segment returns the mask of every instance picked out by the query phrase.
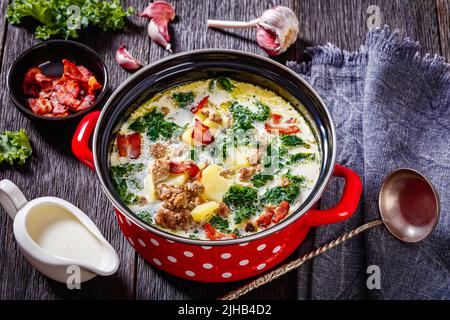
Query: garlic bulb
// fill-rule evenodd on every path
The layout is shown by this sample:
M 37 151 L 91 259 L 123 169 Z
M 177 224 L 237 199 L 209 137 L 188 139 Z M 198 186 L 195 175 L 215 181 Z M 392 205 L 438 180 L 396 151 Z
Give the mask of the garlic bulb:
M 169 27 L 169 22 L 173 21 L 175 17 L 174 7 L 170 4 L 164 1 L 156 1 L 149 4 L 142 13 L 140 13 L 137 15 L 150 19 L 147 30 L 149 35 L 151 39 L 163 47 L 170 52 L 172 52 L 171 47 L 170 40 Z
M 299 22 L 294 12 L 289 8 L 281 6 L 277 6 L 272 9 L 265 11 L 261 17 L 257 27 L 257 43 L 270 55 L 278 55 L 286 51 L 297 39 L 299 31 Z
M 142 67 L 142 66 L 141 62 L 140 62 L 131 56 L 131 55 L 127 50 L 125 45 L 123 45 L 119 47 L 119 48 L 116 52 L 116 57 L 115 55 L 116 60 L 121 67 L 129 71 L 133 71 L 137 70 Z
M 271 9 L 265 11 L 261 17 L 247 22 L 233 21 L 208 20 L 208 27 L 217 28 L 251 28 L 256 27 L 256 39 L 258 44 L 270 55 L 278 55 L 284 53 L 297 39 L 299 31 L 299 22 L 294 12 L 289 8 L 282 6 L 276 6 Z

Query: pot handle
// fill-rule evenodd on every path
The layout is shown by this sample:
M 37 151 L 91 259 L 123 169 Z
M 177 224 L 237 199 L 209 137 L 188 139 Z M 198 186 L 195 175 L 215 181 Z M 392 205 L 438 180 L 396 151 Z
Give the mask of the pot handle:
M 304 224 L 309 227 L 313 227 L 340 222 L 345 220 L 352 216 L 357 209 L 362 191 L 362 185 L 360 177 L 353 171 L 343 166 L 336 164 L 334 169 L 333 176 L 342 177 L 345 179 L 345 187 L 341 198 L 336 207 L 323 210 L 310 210 L 305 216 Z
M 82 119 L 77 128 L 73 137 L 72 142 L 72 151 L 77 158 L 85 165 L 94 171 L 95 169 L 92 150 L 89 145 L 90 138 L 100 115 L 100 111 L 96 111 L 88 114 Z

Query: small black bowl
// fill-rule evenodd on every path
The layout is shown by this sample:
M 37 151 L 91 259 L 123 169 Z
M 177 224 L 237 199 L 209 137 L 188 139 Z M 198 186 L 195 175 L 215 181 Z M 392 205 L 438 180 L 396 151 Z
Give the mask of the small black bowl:
M 105 64 L 97 53 L 87 46 L 77 42 L 66 40 L 50 40 L 34 46 L 25 51 L 22 55 L 17 58 L 9 70 L 7 78 L 7 87 L 10 96 L 16 107 L 26 116 L 31 119 L 54 121 L 59 121 L 71 119 L 79 117 L 87 113 L 98 105 L 106 93 L 108 84 L 108 72 Z M 38 66 L 42 69 L 44 74 L 57 76 L 62 75 L 63 71 L 62 59 L 67 59 L 79 65 L 83 65 L 91 71 L 102 86 L 101 91 L 97 94 L 96 99 L 92 106 L 82 111 L 70 115 L 66 117 L 46 117 L 33 113 L 29 107 L 28 103 L 23 91 L 23 83 L 25 75 L 30 68 Z

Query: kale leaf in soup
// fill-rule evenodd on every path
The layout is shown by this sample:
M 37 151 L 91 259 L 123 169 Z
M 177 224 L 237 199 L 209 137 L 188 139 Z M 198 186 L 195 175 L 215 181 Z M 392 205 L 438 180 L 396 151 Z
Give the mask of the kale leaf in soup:
M 254 187 L 261 187 L 267 184 L 268 182 L 273 180 L 275 176 L 261 173 L 257 173 L 259 174 L 255 174 L 252 178 L 251 181 Z
M 175 101 L 179 108 L 185 108 L 190 105 L 194 102 L 194 94 L 192 91 L 188 91 L 186 92 L 176 92 L 172 94 L 172 97 Z
M 315 156 L 313 153 L 305 153 L 301 152 L 299 153 L 291 154 L 289 159 L 289 163 L 291 164 L 301 162 L 303 161 L 314 160 Z
M 280 137 L 282 147 L 289 147 L 302 146 L 308 149 L 310 148 L 309 144 L 306 143 L 303 139 L 296 135 L 285 135 Z
M 305 178 L 301 176 L 294 176 L 289 174 L 285 174 L 281 178 L 287 180 L 286 185 L 278 186 L 267 190 L 264 194 L 262 198 L 265 204 L 270 204 L 277 205 L 281 203 L 282 201 L 286 201 L 292 204 L 299 194 L 301 185 L 305 182 Z
M 117 190 L 121 199 L 127 204 L 133 204 L 137 202 L 140 198 L 134 193 L 133 193 L 132 189 L 142 189 L 142 187 L 138 181 L 134 176 L 137 173 L 141 172 L 145 168 L 144 164 L 140 163 L 141 164 L 128 164 L 112 166 L 110 167 L 110 171 L 113 183 Z
M 235 224 L 239 224 L 249 219 L 252 215 L 256 213 L 257 209 L 258 199 L 258 191 L 256 188 L 240 185 L 232 185 L 224 196 L 223 201 L 227 206 L 235 212 L 234 217 Z
M 220 88 L 228 92 L 229 92 L 233 91 L 234 87 L 234 86 L 230 80 L 229 78 L 223 77 L 217 77 L 219 78 L 215 79 L 209 81 L 208 89 L 211 93 L 217 86 Z
M 170 139 L 175 131 L 180 128 L 178 125 L 172 122 L 165 120 L 165 115 L 159 111 L 155 107 L 155 109 L 145 115 L 140 117 L 135 120 L 129 125 L 129 129 L 142 133 L 146 132 L 148 138 L 152 141 L 157 141 L 160 137 L 166 140 Z

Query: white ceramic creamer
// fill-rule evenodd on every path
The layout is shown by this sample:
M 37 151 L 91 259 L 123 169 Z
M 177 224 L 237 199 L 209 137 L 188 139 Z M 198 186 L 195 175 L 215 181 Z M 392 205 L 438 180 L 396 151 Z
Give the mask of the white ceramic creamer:
M 15 238 L 25 258 L 38 270 L 51 279 L 61 282 L 66 283 L 68 278 L 73 272 L 73 266 L 79 267 L 80 273 L 80 283 L 89 280 L 98 275 L 107 276 L 116 272 L 119 265 L 119 260 L 116 252 L 103 236 L 91 219 L 79 209 L 70 203 L 62 199 L 54 197 L 41 197 L 28 202 L 18 187 L 13 182 L 3 179 L 0 183 L 0 203 L 14 221 L 13 227 Z

